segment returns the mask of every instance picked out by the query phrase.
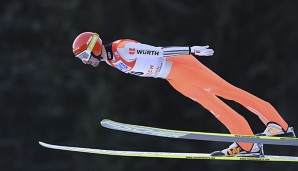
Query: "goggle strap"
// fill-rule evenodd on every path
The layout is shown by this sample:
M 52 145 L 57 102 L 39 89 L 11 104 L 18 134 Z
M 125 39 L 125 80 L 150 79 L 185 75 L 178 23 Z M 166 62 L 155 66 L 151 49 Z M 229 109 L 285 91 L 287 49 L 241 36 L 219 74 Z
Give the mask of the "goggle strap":
M 99 35 L 97 33 L 93 33 L 95 34 L 93 35 L 89 45 L 88 44 L 87 50 L 88 50 L 92 51 L 98 38 L 99 38 Z

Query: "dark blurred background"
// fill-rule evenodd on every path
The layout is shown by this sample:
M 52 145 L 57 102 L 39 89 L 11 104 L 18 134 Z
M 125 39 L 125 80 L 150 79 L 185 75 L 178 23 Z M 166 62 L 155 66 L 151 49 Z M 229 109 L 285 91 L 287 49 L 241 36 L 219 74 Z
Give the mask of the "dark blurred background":
M 220 171 L 233 170 L 295 170 L 297 163 L 284 163 L 241 161 L 218 161 L 196 160 L 162 159 L 108 156 L 51 150 L 39 146 L 38 141 L 42 141 L 55 144 L 96 148 L 122 150 L 188 152 L 209 152 L 226 148 L 230 143 L 178 140 L 131 134 L 107 130 L 100 126 L 100 121 L 106 118 L 121 122 L 174 129 L 208 132 L 219 132 L 228 133 L 227 129 L 206 110 L 196 103 L 175 91 L 165 80 L 132 76 L 122 73 L 103 63 L 97 68 L 81 64 L 80 60 L 74 58 L 71 47 L 74 39 L 79 33 L 86 31 L 97 32 L 106 44 L 118 39 L 128 38 L 156 46 L 189 45 L 208 45 L 215 50 L 215 56 L 198 58 L 200 61 L 231 83 L 271 103 L 282 115 L 289 125 L 298 128 L 297 104 L 298 62 L 296 52 L 298 44 L 298 3 L 294 0 L 179 0 L 43 0 L 11 0 L 1 1 L 0 10 L 0 81 L 0 171 L 117 171 L 162 170 L 166 171 L 195 170 L 216 170 Z M 262 132 L 265 128 L 256 116 L 234 102 L 225 101 L 250 122 L 255 132 Z M 264 147 L 267 154 L 298 155 L 298 147 L 268 146 Z

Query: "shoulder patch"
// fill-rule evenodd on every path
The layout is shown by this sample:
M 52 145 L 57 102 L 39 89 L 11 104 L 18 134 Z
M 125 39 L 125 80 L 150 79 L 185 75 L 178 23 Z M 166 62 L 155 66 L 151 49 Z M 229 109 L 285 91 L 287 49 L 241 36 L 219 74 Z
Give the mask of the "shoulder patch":
M 116 68 L 120 70 L 121 71 L 127 71 L 131 69 L 130 67 L 125 64 L 120 60 L 114 64 Z

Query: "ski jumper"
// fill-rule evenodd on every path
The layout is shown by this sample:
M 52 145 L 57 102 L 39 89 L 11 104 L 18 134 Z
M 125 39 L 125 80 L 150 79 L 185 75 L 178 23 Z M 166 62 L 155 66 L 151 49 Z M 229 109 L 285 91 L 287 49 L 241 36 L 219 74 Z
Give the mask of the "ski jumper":
M 225 125 L 232 134 L 236 134 L 253 135 L 253 132 L 245 118 L 239 114 L 216 96 L 219 96 L 229 100 L 232 100 L 242 105 L 260 118 L 260 119 L 266 126 L 270 121 L 278 124 L 285 130 L 287 130 L 288 125 L 274 108 L 274 107 L 267 102 L 247 92 L 232 85 L 224 80 L 197 60 L 194 56 L 190 55 L 189 47 L 156 47 L 140 43 L 133 40 L 119 40 L 106 47 L 108 56 L 112 56 L 112 60 L 107 60 L 107 63 L 123 72 L 143 77 L 150 77 L 166 79 L 176 90 L 185 96 L 195 101 L 211 112 L 217 119 Z M 238 143 L 244 150 L 249 151 L 252 147 L 253 143 Z

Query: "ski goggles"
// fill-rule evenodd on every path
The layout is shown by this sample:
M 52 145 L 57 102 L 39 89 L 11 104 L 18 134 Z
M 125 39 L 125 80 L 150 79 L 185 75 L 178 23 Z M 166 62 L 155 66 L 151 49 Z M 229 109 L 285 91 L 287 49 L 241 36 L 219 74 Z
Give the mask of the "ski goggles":
M 77 55 L 75 56 L 80 59 L 84 62 L 86 62 L 90 59 L 91 55 L 91 53 L 94 47 L 96 42 L 99 37 L 100 36 L 96 33 L 93 34 L 95 35 L 93 35 L 91 40 L 86 50 L 85 50 Z

